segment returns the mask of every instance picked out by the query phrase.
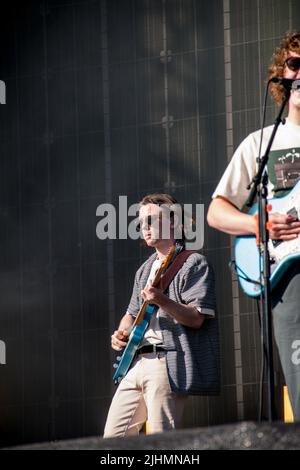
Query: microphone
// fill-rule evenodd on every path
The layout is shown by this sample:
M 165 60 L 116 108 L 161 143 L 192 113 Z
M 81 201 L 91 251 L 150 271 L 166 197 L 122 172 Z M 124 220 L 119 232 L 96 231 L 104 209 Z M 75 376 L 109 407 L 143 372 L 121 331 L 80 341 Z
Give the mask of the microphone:
M 278 83 L 282 85 L 285 89 L 290 90 L 288 89 L 298 90 L 300 87 L 300 82 L 299 78 L 298 80 L 284 78 L 278 77 L 274 77 L 270 79 L 270 82 L 274 83 Z

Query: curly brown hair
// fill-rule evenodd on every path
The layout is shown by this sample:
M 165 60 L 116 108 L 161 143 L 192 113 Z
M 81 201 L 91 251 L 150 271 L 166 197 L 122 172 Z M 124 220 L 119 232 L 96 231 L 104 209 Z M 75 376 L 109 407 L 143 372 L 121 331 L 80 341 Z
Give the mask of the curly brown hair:
M 269 69 L 269 79 L 276 77 L 283 77 L 284 67 L 285 67 L 284 63 L 288 56 L 289 52 L 295 52 L 300 55 L 300 31 L 295 31 L 293 32 L 287 32 L 283 38 L 279 46 L 275 49 Z M 279 84 L 271 83 L 270 87 L 270 91 L 275 101 L 278 105 L 282 104 L 284 98 L 285 92 L 283 86 Z

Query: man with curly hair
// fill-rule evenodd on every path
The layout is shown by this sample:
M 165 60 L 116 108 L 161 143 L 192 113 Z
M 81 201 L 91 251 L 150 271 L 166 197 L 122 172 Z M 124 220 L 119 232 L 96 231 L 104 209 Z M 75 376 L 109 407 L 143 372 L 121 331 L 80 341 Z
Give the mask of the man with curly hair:
M 241 211 L 249 195 L 247 188 L 257 170 L 256 160 L 259 155 L 259 149 L 261 132 L 257 131 L 248 135 L 235 152 L 213 195 L 208 214 L 208 222 L 210 226 L 232 235 L 252 235 L 256 233 L 257 222 L 255 218 Z M 290 398 L 295 420 L 300 420 L 300 362 L 295 355 L 297 345 L 300 352 L 300 262 L 295 262 L 285 274 L 282 280 L 272 292 L 273 321 L 275 337 Z M 280 197 L 286 195 L 298 181 L 300 177 L 300 89 L 292 89 L 288 103 L 288 114 L 285 124 L 280 124 L 270 152 L 268 164 L 268 174 L 269 178 L 268 197 Z M 300 79 L 300 32 L 288 32 L 283 39 L 279 47 L 274 52 L 269 70 L 269 79 L 275 77 L 296 80 Z M 270 222 L 269 235 L 272 240 L 292 240 L 300 235 L 300 222 L 294 216 L 275 213 L 269 213 Z M 285 91 L 279 81 L 271 84 L 271 92 L 275 102 L 279 105 L 283 102 Z M 274 126 L 264 128 L 261 155 L 263 155 L 269 141 Z

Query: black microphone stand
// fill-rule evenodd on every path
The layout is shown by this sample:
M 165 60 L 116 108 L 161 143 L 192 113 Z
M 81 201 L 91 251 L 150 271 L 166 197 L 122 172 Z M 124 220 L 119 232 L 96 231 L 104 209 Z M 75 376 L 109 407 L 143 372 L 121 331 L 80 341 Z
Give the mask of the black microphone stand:
M 266 358 L 268 401 L 268 421 L 271 422 L 275 420 L 274 377 L 273 352 L 272 335 L 272 318 L 271 301 L 270 278 L 270 258 L 268 246 L 269 236 L 267 227 L 268 217 L 268 200 L 267 202 L 268 191 L 267 187 L 268 183 L 268 175 L 266 169 L 270 151 L 278 128 L 280 124 L 285 122 L 282 119 L 282 114 L 290 96 L 290 86 L 285 88 L 285 97 L 278 114 L 267 148 L 263 157 L 257 159 L 259 164 L 257 172 L 247 189 L 252 188 L 246 203 L 247 207 L 252 207 L 256 194 L 258 197 L 258 216 L 259 220 L 258 229 L 258 235 L 260 254 L 262 258 L 263 273 L 262 280 L 262 292 L 261 296 L 262 310 L 262 324 L 264 335 L 264 343 Z

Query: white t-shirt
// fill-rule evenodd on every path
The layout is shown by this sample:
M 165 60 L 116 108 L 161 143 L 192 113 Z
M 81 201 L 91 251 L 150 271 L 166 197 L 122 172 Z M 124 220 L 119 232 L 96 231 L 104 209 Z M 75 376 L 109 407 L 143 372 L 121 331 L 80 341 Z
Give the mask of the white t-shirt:
M 155 312 L 157 313 L 153 313 L 150 320 L 149 326 L 145 333 L 144 337 L 140 345 L 153 344 L 163 344 L 163 339 L 159 324 L 159 310 Z M 153 263 L 147 282 L 147 286 L 154 280 L 156 273 L 159 268 L 161 264 L 162 260 L 156 259 Z
M 267 167 L 269 179 L 268 194 L 268 199 L 277 196 L 281 196 L 287 191 L 292 188 L 287 185 L 288 180 L 297 181 L 300 176 L 300 126 L 293 123 L 287 118 L 286 123 L 279 125 L 269 156 L 269 161 Z M 240 209 L 244 206 L 249 194 L 248 186 L 256 172 L 257 168 L 256 160 L 259 155 L 259 148 L 261 131 L 259 130 L 246 137 L 236 150 L 219 183 L 212 197 L 223 196 Z M 263 156 L 266 150 L 274 125 L 264 128 L 261 156 Z

